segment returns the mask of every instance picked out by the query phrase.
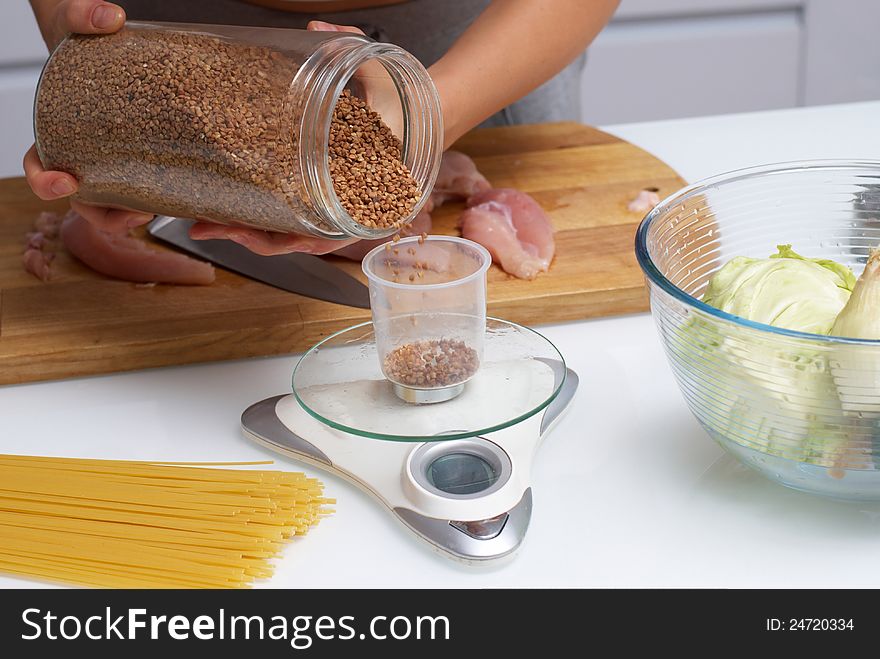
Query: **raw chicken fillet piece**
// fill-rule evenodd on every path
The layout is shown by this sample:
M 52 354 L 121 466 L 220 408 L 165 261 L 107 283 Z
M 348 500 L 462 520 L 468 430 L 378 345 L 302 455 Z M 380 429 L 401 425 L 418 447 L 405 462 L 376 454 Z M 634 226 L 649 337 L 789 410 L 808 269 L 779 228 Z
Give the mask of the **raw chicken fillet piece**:
M 544 211 L 532 197 L 520 191 L 508 188 L 487 190 L 468 199 L 468 208 L 460 218 L 462 236 L 486 247 L 497 264 L 508 273 L 522 279 L 534 279 L 541 272 L 547 272 L 555 253 L 555 243 L 552 224 Z
M 54 253 L 44 251 L 38 248 L 28 247 L 23 254 L 22 261 L 25 270 L 45 282 L 51 280 L 51 263 L 54 259 Z
M 463 153 L 455 151 L 447 151 L 443 155 L 439 172 L 428 205 L 430 211 L 448 201 L 453 200 L 463 200 L 491 189 L 491 184 L 478 170 L 472 159 Z
M 211 284 L 215 277 L 214 267 L 209 264 L 178 253 L 160 250 L 151 247 L 144 241 L 125 233 L 112 233 L 99 230 L 77 213 L 72 211 L 65 216 L 60 232 L 63 244 L 71 254 L 91 268 L 104 275 L 128 281 L 146 283 L 156 282 L 175 284 L 204 285 Z
M 648 189 L 644 189 L 639 192 L 637 196 L 630 201 L 627 206 L 628 210 L 634 212 L 646 213 L 660 203 L 660 198 L 656 190 Z
M 62 218 L 59 214 L 51 212 L 41 212 L 34 223 L 34 231 L 28 233 L 22 258 L 22 262 L 25 270 L 39 279 L 47 283 L 52 277 L 51 265 L 55 257 L 53 249 L 53 240 L 57 238 Z

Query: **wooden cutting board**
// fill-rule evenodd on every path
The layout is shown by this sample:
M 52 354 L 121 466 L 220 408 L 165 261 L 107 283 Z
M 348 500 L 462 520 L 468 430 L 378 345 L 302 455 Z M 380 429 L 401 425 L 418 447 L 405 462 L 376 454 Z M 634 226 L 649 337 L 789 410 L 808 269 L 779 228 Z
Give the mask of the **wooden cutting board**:
M 219 269 L 216 283 L 208 287 L 157 286 L 145 288 L 99 276 L 62 251 L 53 262 L 53 280 L 45 284 L 22 270 L 21 257 L 24 236 L 41 210 L 65 211 L 65 202 L 44 203 L 32 195 L 22 178 L 0 180 L 0 385 L 162 366 L 300 352 L 329 334 L 369 318 L 369 312 L 297 296 Z M 494 265 L 489 272 L 489 314 L 528 325 L 629 313 L 648 309 L 644 282 L 633 253 L 634 233 L 642 214 L 627 211 L 627 204 L 642 188 L 656 187 L 662 199 L 685 183 L 669 166 L 637 147 L 599 130 L 571 123 L 478 130 L 464 138 L 454 147 L 470 155 L 495 187 L 514 187 L 532 195 L 551 216 L 556 229 L 557 254 L 549 272 L 530 282 L 511 278 Z M 462 204 L 448 204 L 434 213 L 434 233 L 453 233 Z M 363 279 L 358 265 L 335 257 L 332 261 Z

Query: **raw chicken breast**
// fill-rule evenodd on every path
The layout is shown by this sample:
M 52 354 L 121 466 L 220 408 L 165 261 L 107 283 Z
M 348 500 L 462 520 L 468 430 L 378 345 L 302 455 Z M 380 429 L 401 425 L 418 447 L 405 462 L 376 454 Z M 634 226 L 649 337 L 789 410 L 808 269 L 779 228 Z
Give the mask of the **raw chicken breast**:
M 51 212 L 41 212 L 34 222 L 34 231 L 27 233 L 22 261 L 25 270 L 45 282 L 51 280 L 51 264 L 55 257 L 54 250 L 54 241 L 58 236 L 62 218 L 59 214 Z
M 30 232 L 26 234 L 26 249 L 44 250 L 51 241 L 41 231 L 36 231 L 34 232 Z
M 379 245 L 389 242 L 392 238 L 383 238 L 376 240 L 362 240 L 334 251 L 331 254 L 357 261 L 361 261 L 366 254 L 374 248 Z M 401 229 L 400 236 L 426 234 L 432 230 L 432 220 L 429 212 L 422 210 L 416 217 L 410 225 Z
M 48 239 L 54 239 L 58 237 L 62 220 L 62 216 L 53 212 L 41 212 L 34 222 L 34 227 L 36 232 L 40 233 Z
M 178 284 L 207 285 L 214 281 L 215 275 L 213 266 L 181 254 L 151 248 L 146 242 L 124 233 L 118 234 L 101 231 L 72 210 L 65 217 L 61 226 L 60 235 L 66 249 L 78 259 L 93 269 L 105 275 L 129 281 L 146 283 L 155 282 Z
M 660 202 L 660 198 L 655 189 L 642 189 L 636 197 L 629 202 L 627 207 L 629 211 L 634 212 L 646 213 L 652 209 Z
M 55 255 L 51 252 L 44 251 L 40 248 L 30 247 L 29 245 L 23 254 L 22 261 L 25 270 L 45 282 L 51 278 L 51 270 L 50 266 Z
M 478 171 L 473 161 L 465 154 L 455 151 L 447 151 L 443 155 L 439 172 L 428 205 L 430 206 L 429 211 L 450 200 L 464 200 L 479 193 L 489 190 L 491 186 L 487 179 Z
M 522 279 L 533 279 L 541 272 L 547 271 L 555 253 L 555 244 L 552 225 L 549 218 L 535 200 L 525 193 L 512 189 L 491 189 L 468 199 L 468 208 L 460 218 L 462 236 L 486 247 L 497 264 L 508 273 Z

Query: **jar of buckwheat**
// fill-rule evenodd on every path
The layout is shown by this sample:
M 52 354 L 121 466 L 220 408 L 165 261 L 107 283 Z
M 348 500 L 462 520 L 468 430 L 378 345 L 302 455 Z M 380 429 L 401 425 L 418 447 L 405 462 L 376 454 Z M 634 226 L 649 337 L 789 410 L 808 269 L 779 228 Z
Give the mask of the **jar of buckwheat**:
M 117 34 L 95 36 L 71 35 L 54 50 L 44 68 L 34 100 L 36 147 L 45 168 L 72 173 L 80 182 L 77 200 L 87 203 L 289 233 L 293 232 L 329 238 L 378 238 L 389 236 L 414 219 L 426 201 L 437 175 L 442 149 L 442 123 L 438 94 L 426 70 L 411 54 L 396 46 L 345 33 L 246 27 L 130 22 Z

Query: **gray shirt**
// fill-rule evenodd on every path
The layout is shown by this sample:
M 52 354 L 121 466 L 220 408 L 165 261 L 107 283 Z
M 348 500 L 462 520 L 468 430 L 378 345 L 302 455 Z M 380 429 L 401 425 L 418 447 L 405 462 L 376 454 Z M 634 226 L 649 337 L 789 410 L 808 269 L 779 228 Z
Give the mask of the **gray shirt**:
M 126 11 L 129 19 L 299 28 L 304 29 L 311 19 L 360 27 L 370 38 L 397 44 L 416 56 L 427 67 L 438 60 L 481 12 L 490 4 L 490 0 L 410 0 L 404 3 L 357 10 L 308 14 L 271 9 L 235 0 L 190 0 L 175 2 L 156 2 L 152 0 L 116 0 Z M 482 126 L 490 126 L 580 120 L 580 79 L 585 57 L 581 55 L 559 74 L 528 95 L 488 119 Z M 497 44 L 502 49 L 509 44 Z

